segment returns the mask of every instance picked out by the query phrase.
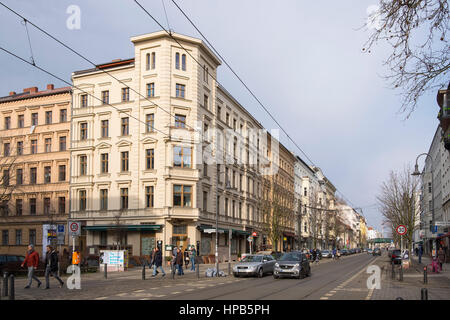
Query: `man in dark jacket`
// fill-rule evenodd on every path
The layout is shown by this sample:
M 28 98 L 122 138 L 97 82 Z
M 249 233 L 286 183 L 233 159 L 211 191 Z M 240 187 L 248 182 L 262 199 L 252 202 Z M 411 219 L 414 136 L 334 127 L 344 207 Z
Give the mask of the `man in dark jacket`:
M 45 260 L 45 273 L 46 287 L 43 289 L 48 289 L 50 288 L 49 283 L 49 277 L 52 276 L 57 280 L 58 280 L 60 284 L 60 288 L 62 288 L 64 284 L 64 283 L 58 276 L 58 255 L 55 249 L 53 249 L 49 244 L 46 248 L 47 250 Z
M 24 267 L 26 266 L 28 269 L 28 280 L 27 284 L 24 289 L 29 289 L 32 283 L 32 279 L 34 279 L 38 282 L 38 286 L 36 287 L 40 288 L 41 282 L 34 274 L 35 271 L 38 267 L 39 261 L 39 257 L 38 253 L 34 250 L 34 246 L 35 245 L 31 244 L 28 246 L 28 250 L 24 261 L 21 266 Z
M 183 255 L 180 249 L 178 247 L 177 252 L 175 259 L 175 263 L 176 267 L 178 270 L 178 275 L 184 275 L 183 268 Z
M 152 277 L 156 276 L 157 272 L 157 269 L 160 268 L 163 275 L 162 276 L 164 277 L 166 275 L 164 270 L 162 267 L 162 254 L 158 247 L 155 250 L 154 254 L 153 263 L 153 272 Z

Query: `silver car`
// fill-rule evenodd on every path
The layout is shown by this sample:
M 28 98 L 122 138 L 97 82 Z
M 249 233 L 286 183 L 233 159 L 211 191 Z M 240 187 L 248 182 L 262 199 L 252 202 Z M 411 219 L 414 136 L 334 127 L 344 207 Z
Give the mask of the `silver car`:
M 255 255 L 248 255 L 245 257 L 237 264 L 233 268 L 233 276 L 237 277 L 245 275 L 256 275 L 261 278 L 265 274 L 269 273 L 273 273 L 274 266 L 276 261 L 271 255 L 263 255 L 257 254 Z

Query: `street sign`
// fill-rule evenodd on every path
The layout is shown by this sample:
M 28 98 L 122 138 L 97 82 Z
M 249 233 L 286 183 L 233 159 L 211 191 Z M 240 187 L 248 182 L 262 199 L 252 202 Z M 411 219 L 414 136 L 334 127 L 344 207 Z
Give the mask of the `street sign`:
M 72 236 L 79 236 L 81 233 L 81 223 L 79 222 L 69 221 L 68 225 L 69 225 L 68 229 L 69 231 L 69 235 Z
M 253 237 L 257 237 L 257 232 L 253 232 L 252 235 Z
M 400 225 L 396 228 L 396 232 L 400 235 L 405 235 L 407 231 L 407 230 L 406 226 L 402 225 Z
M 253 237 L 251 236 L 250 235 L 247 239 L 247 241 L 252 242 L 253 241 Z
M 65 233 L 65 225 L 58 225 L 57 230 L 58 233 Z
M 65 243 L 65 225 L 58 225 L 57 228 L 57 244 L 60 245 L 64 245 Z

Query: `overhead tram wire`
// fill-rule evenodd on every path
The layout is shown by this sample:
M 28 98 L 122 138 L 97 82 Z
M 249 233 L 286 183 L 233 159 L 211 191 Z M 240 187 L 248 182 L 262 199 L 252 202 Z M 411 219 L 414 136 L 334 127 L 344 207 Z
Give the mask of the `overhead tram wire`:
M 22 19 L 26 21 L 34 27 L 64 47 L 75 54 L 95 67 L 98 67 L 95 63 L 78 52 L 74 49 L 46 31 L 32 22 L 30 21 L 20 14 L 7 6 L 0 1 L 0 5 L 1 5 Z M 125 86 L 125 87 L 130 89 L 138 95 L 162 110 L 168 114 L 175 119 L 177 118 L 169 111 L 168 111 L 146 97 L 116 77 L 109 72 L 104 69 L 98 69 L 101 71 Z M 185 123 L 185 126 L 195 131 L 200 132 L 193 127 Z
M 290 136 L 287 132 L 263 104 L 235 71 L 213 45 L 188 16 L 176 2 L 172 0 L 174 4 L 180 11 L 203 38 L 213 50 L 222 60 L 236 77 L 253 97 L 266 112 L 274 121 L 286 135 L 289 139 L 297 148 L 310 162 L 314 166 L 316 166 L 312 160 L 308 156 Z M 158 25 L 164 29 L 160 23 L 152 16 L 135 0 L 136 3 L 155 21 Z M 345 196 L 341 191 L 337 190 L 348 203 L 355 207 L 355 205 L 345 197 Z M 184 47 L 182 48 L 189 53 Z M 199 63 L 195 58 L 194 60 Z M 173 38 L 171 34 L 169 35 Z M 219 82 L 215 79 L 219 84 Z
M 100 98 L 96 97 L 92 94 L 91 94 L 76 86 L 56 75 L 45 69 L 38 66 L 38 65 L 34 64 L 19 56 L 4 48 L 0 46 L 0 50 L 1 50 L 14 57 L 28 64 L 49 75 L 62 82 L 67 84 L 88 95 L 101 102 L 103 102 L 104 101 Z M 122 112 L 134 119 L 146 125 L 147 127 L 146 123 L 130 114 L 128 114 L 124 112 L 118 108 L 108 103 L 104 103 L 107 105 L 112 107 L 118 111 Z M 166 137 L 171 137 L 162 131 L 153 127 L 151 128 L 161 133 Z M 152 139 L 156 141 L 158 141 L 154 138 L 150 138 Z

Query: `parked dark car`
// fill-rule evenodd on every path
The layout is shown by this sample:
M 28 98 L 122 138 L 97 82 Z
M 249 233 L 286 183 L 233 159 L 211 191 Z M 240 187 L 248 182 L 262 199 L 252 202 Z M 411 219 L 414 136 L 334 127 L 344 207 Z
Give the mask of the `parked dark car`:
M 375 255 L 381 256 L 381 249 L 379 248 L 375 248 L 372 253 L 373 256 L 377 256 Z
M 355 249 L 356 253 L 361 253 L 362 252 L 361 248 L 357 248 Z
M 26 275 L 29 270 L 25 267 L 21 267 L 21 265 L 25 259 L 25 256 L 19 255 L 2 254 L 0 257 L 0 274 L 3 275 L 3 272 L 7 271 L 10 274 L 14 274 L 15 276 Z M 44 262 L 41 260 L 39 260 L 38 268 L 35 273 L 38 276 L 44 276 Z
M 276 280 L 280 277 L 294 277 L 300 279 L 311 275 L 310 263 L 306 255 L 299 251 L 295 251 L 286 253 L 275 263 L 273 276 Z
M 391 263 L 393 262 L 395 264 L 401 264 L 402 262 L 401 254 L 401 250 L 399 249 L 395 249 L 392 251 L 391 258 Z
M 342 256 L 344 256 L 349 255 L 349 251 L 345 249 L 341 249 L 340 251 Z

